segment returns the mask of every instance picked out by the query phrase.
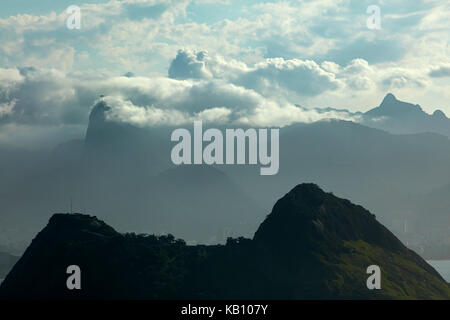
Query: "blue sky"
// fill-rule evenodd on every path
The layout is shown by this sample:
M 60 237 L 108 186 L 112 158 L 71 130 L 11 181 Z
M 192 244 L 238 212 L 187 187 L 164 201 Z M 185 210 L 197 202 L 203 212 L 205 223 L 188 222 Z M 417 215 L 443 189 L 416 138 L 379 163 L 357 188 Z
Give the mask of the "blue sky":
M 317 120 L 319 115 L 297 108 L 296 103 L 305 107 L 331 107 L 363 111 L 378 105 L 387 92 L 392 92 L 400 99 L 419 104 L 429 113 L 438 108 L 450 115 L 450 2 L 426 0 L 410 2 L 396 0 L 388 1 L 326 0 L 305 1 L 167 0 L 105 0 L 101 1 L 49 0 L 2 0 L 0 7 L 0 140 L 19 128 L 65 128 L 69 132 L 81 132 L 86 125 L 89 111 L 99 94 L 104 94 L 117 106 L 116 121 L 137 120 L 138 125 L 151 125 L 161 121 L 175 122 L 184 117 L 189 119 L 200 114 L 216 120 L 278 125 Z M 66 7 L 77 4 L 81 9 L 81 30 L 69 30 L 66 26 L 67 16 Z M 370 4 L 380 7 L 381 30 L 367 28 L 367 8 Z
M 77 5 L 81 6 L 82 4 L 91 3 L 104 3 L 109 1 L 107 0 L 41 0 L 37 1 L 31 0 L 2 0 L 1 5 L 0 18 L 8 18 L 6 17 L 22 14 L 44 15 L 53 11 L 57 12 L 61 12 L 65 10 L 68 6 L 73 5 Z

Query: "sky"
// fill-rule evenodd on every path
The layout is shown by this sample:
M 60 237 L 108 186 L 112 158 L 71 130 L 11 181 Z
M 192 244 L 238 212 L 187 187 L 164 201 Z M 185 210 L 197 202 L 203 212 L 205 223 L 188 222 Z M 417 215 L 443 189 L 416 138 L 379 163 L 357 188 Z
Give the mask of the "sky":
M 324 117 L 334 117 L 352 120 L 346 112 L 316 113 L 312 107 L 330 107 L 355 111 L 366 111 L 378 105 L 387 92 L 393 92 L 398 99 L 420 105 L 428 113 L 440 108 L 450 117 L 450 2 L 429 0 L 405 1 L 316 0 L 312 1 L 159 0 L 87 1 L 63 0 L 1 0 L 0 8 L 0 144 L 40 146 L 71 138 L 81 138 L 86 129 L 90 110 L 101 94 L 112 108 L 108 116 L 112 121 L 127 122 L 138 126 L 181 125 L 194 119 L 260 126 L 282 126 L 297 122 L 312 122 Z M 80 6 L 80 29 L 69 29 L 66 24 L 71 15 L 65 10 L 72 5 Z M 367 20 L 373 14 L 366 11 L 371 4 L 380 8 L 380 29 L 367 28 Z

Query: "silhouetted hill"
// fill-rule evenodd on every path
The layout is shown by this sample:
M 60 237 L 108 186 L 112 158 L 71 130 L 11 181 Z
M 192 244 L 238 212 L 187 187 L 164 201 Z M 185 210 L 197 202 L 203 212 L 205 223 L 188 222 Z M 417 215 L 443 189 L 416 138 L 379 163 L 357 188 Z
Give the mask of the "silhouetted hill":
M 254 239 L 264 258 L 259 264 L 264 267 L 266 276 L 272 278 L 272 283 L 284 284 L 285 288 L 280 290 L 292 291 L 293 295 L 302 297 L 355 298 L 414 298 L 449 297 L 450 291 L 438 273 L 414 252 L 406 248 L 392 233 L 376 220 L 374 215 L 362 207 L 323 191 L 315 184 L 303 184 L 297 186 L 276 203 L 271 213 L 256 232 Z M 367 276 L 365 272 L 368 265 L 379 265 L 382 271 L 382 290 L 371 292 L 367 290 L 365 283 Z
M 271 213 L 261 225 L 255 235 L 255 240 L 264 244 L 272 246 L 279 242 L 283 246 L 296 243 L 305 244 L 314 237 L 335 244 L 340 241 L 353 241 L 362 240 L 368 243 L 396 252 L 405 249 L 401 242 L 383 226 L 375 220 L 375 216 L 360 206 L 354 205 L 350 201 L 338 198 L 321 190 L 316 184 L 302 184 L 297 186 L 276 203 Z M 292 233 L 292 225 L 297 225 L 297 233 Z
M 365 299 L 450 299 L 450 289 L 437 272 L 415 253 L 403 246 L 399 240 L 376 220 L 374 216 L 362 207 L 324 192 L 315 184 L 303 184 L 297 186 L 276 203 L 271 213 L 261 225 L 252 240 L 243 238 L 229 239 L 226 245 L 202 246 L 189 246 L 171 236 L 120 234 L 97 218 L 78 214 L 55 214 L 46 227 L 40 232 L 0 287 L 1 298 L 65 299 L 88 298 L 127 298 L 150 299 L 195 298 L 215 298 L 256 299 L 260 298 L 287 299 L 319 298 L 328 299 L 342 298 Z M 66 290 L 66 267 L 75 264 L 81 267 L 82 273 L 82 290 Z M 366 286 L 366 268 L 374 263 L 382 269 L 381 290 L 368 290 Z

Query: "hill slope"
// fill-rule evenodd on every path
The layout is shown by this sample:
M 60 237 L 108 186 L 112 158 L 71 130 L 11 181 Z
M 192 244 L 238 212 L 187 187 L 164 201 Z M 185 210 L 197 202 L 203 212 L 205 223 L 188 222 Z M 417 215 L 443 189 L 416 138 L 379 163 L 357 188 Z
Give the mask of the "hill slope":
M 50 219 L 49 223 L 38 235 L 0 287 L 0 298 L 128 298 L 151 299 L 195 298 L 312 299 L 450 299 L 450 288 L 435 270 L 416 254 L 408 249 L 369 212 L 362 207 L 323 191 L 315 184 L 303 184 L 297 186 L 276 203 L 271 213 L 261 225 L 252 240 L 241 238 L 228 240 L 227 245 L 205 246 L 186 246 L 183 240 L 176 240 L 171 236 L 160 237 L 118 233 L 103 222 L 93 217 L 77 214 L 56 214 Z M 66 268 L 73 264 L 79 265 L 82 271 L 82 290 L 66 290 Z M 368 290 L 366 286 L 366 268 L 374 264 L 380 266 L 382 271 L 381 290 Z

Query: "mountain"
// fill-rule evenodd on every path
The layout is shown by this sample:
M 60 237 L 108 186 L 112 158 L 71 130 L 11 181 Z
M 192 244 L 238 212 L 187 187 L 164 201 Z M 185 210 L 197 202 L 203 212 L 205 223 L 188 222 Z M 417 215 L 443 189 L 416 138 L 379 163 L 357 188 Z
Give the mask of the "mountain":
M 256 232 L 254 240 L 264 253 L 264 260 L 259 264 L 272 267 L 265 269 L 267 275 L 281 275 L 277 282 L 283 281 L 285 286 L 293 290 L 306 290 L 310 293 L 306 297 L 355 298 L 414 298 L 425 299 L 433 297 L 449 297 L 449 287 L 436 271 L 414 252 L 408 249 L 386 228 L 376 220 L 374 215 L 362 207 L 323 191 L 315 184 L 303 184 L 297 186 L 276 203 L 271 213 Z M 382 290 L 370 293 L 365 285 L 366 278 L 365 268 L 374 264 L 382 269 Z M 293 279 L 297 282 L 297 287 L 289 282 Z M 273 264 L 278 260 L 281 264 Z
M 0 174 L 6 180 L 0 180 L 0 195 L 5 201 L 0 202 L 0 210 L 5 213 L 0 216 L 0 226 L 7 226 L 9 237 L 22 242 L 24 236 L 29 242 L 32 237 L 50 218 L 49 212 L 68 211 L 71 205 L 74 210 L 85 212 L 96 212 L 98 216 L 111 222 L 122 231 L 133 230 L 137 232 L 176 233 L 191 242 L 216 243 L 225 241 L 227 236 L 239 234 L 251 235 L 263 218 L 258 214 L 262 209 L 219 168 L 208 166 L 175 166 L 170 159 L 171 144 L 170 137 L 172 127 L 140 128 L 107 120 L 105 113 L 109 108 L 102 100 L 92 108 L 85 139 L 64 143 L 45 154 L 10 152 L 10 162 L 2 157 L 0 161 L 8 171 Z M 233 214 L 246 211 L 246 216 L 237 217 Z M 0 233 L 0 245 L 4 242 Z
M 398 100 L 393 94 L 388 93 L 385 97 L 380 105 L 364 113 L 362 119 L 361 123 L 368 126 L 385 130 L 392 133 L 403 134 L 429 132 L 440 134 L 450 137 L 450 120 L 441 110 L 437 110 L 431 115 L 427 113 L 418 105 L 405 102 Z
M 429 219 L 428 205 L 445 207 L 445 197 L 437 198 L 426 197 L 420 206 L 413 205 L 414 199 L 449 183 L 450 140 L 443 135 L 432 133 L 396 134 L 348 121 L 329 120 L 305 124 L 294 124 L 280 129 L 280 170 L 276 176 L 259 176 L 259 166 L 209 166 L 205 165 L 176 166 L 170 161 L 172 127 L 155 126 L 142 128 L 109 120 L 106 114 L 109 107 L 101 101 L 92 108 L 86 135 L 83 140 L 70 141 L 60 145 L 50 152 L 1 149 L 0 163 L 4 169 L 0 174 L 0 212 L 0 245 L 16 242 L 27 245 L 36 232 L 44 226 L 50 217 L 50 212 L 68 212 L 72 203 L 73 210 L 80 212 L 95 212 L 98 217 L 108 221 L 120 231 L 148 232 L 157 234 L 174 233 L 190 242 L 218 243 L 228 236 L 251 235 L 264 218 L 262 212 L 270 210 L 273 203 L 298 182 L 313 181 L 324 187 L 356 201 L 377 214 L 378 218 L 405 242 L 418 244 L 413 248 L 423 246 L 429 232 L 420 226 L 436 223 L 428 230 L 437 230 L 435 234 L 445 237 L 448 232 L 439 227 L 447 211 L 433 211 L 434 219 Z M 371 118 L 378 118 L 397 108 L 402 112 L 391 112 L 391 117 L 399 117 L 403 113 L 422 114 L 420 107 L 400 102 L 389 94 Z M 415 233 L 405 236 L 403 227 L 406 219 Z M 238 212 L 246 212 L 245 216 L 233 216 Z M 446 120 L 437 112 L 436 117 Z M 210 221 L 204 225 L 198 221 Z
M 371 109 L 366 112 L 352 112 L 346 109 L 340 109 L 331 107 L 321 108 L 314 108 L 318 113 L 332 112 L 336 114 L 341 114 L 350 118 L 354 118 L 356 122 L 366 126 L 383 130 L 395 134 L 412 134 L 429 132 L 439 134 L 450 137 L 450 119 L 446 116 L 444 112 L 438 109 L 431 114 L 426 113 L 418 104 L 414 104 L 398 100 L 392 93 L 388 93 L 383 99 L 380 105 Z
M 413 199 L 419 195 L 429 193 L 437 187 L 447 184 L 450 179 L 448 168 L 450 161 L 450 139 L 441 135 L 428 133 L 397 135 L 348 121 L 329 120 L 306 124 L 298 124 L 280 129 L 280 170 L 276 176 L 264 177 L 241 168 L 225 168 L 227 174 L 241 185 L 243 189 L 263 207 L 267 208 L 282 195 L 279 191 L 290 189 L 300 181 L 314 181 L 327 189 L 334 190 L 343 196 L 358 202 L 376 214 L 380 221 L 387 226 L 403 239 L 403 223 L 405 219 L 411 220 L 414 215 L 414 224 L 419 228 L 421 224 L 432 224 L 448 214 L 444 211 L 436 212 L 433 219 L 428 219 L 431 213 L 425 209 L 418 213 L 418 208 L 430 207 L 440 203 L 445 204 L 445 199 L 449 196 L 444 196 L 440 199 L 431 199 L 420 206 L 412 206 Z M 417 241 L 423 241 L 422 232 L 415 234 Z
M 447 260 L 450 256 L 450 190 L 450 184 L 435 188 L 429 192 L 423 194 L 411 196 L 407 202 L 409 207 L 410 217 L 406 220 L 407 228 L 404 240 L 408 242 L 409 246 L 420 253 L 424 258 L 432 260 Z
M 419 105 L 415 105 L 397 100 L 395 96 L 391 93 L 388 93 L 384 98 L 381 104 L 377 107 L 370 110 L 365 113 L 365 115 L 373 117 L 373 118 L 378 117 L 401 117 L 415 119 L 413 118 L 419 119 L 428 115 L 423 111 Z
M 160 237 L 149 235 L 121 234 L 97 218 L 79 214 L 55 214 L 46 226 L 36 237 L 0 287 L 0 297 L 12 299 L 30 298 L 35 299 L 100 299 L 122 298 L 129 299 L 202 299 L 209 298 L 256 299 L 450 299 L 450 288 L 436 271 L 414 252 L 408 249 L 369 212 L 362 207 L 323 191 L 315 184 L 300 184 L 279 200 L 255 234 L 253 240 L 243 238 L 229 239 L 226 245 L 190 246 L 170 235 Z M 81 290 L 66 290 L 67 266 L 77 264 L 81 270 Z M 371 265 L 378 265 L 381 269 L 381 290 L 369 290 L 366 286 L 367 277 L 366 268 Z

